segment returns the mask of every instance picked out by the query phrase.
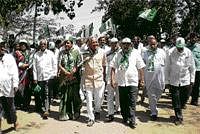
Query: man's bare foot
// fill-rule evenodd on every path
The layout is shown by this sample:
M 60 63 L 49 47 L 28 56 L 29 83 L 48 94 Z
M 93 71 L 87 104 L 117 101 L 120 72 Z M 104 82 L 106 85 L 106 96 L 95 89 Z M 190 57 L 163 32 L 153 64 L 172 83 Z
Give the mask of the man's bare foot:
M 14 124 L 14 129 L 17 130 L 19 129 L 19 124 L 20 123 L 16 122 Z

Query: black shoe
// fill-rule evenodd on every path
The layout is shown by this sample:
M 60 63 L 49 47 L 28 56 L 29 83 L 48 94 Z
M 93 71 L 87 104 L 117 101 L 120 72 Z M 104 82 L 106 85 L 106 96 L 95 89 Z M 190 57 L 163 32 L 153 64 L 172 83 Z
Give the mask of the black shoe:
M 93 126 L 95 122 L 93 121 L 95 120 L 90 120 L 92 119 L 88 120 L 87 125 L 89 127 Z
M 95 120 L 100 120 L 100 113 L 99 112 L 95 112 Z
M 129 123 L 129 127 L 133 129 L 137 128 L 136 127 L 136 123 L 133 123 L 131 120 Z
M 108 120 L 106 121 L 111 122 L 114 120 L 114 115 L 108 115 Z
M 129 123 L 128 119 L 123 119 L 123 123 L 124 125 L 128 125 Z
M 183 119 L 175 119 L 174 123 L 175 123 L 176 126 L 182 125 L 182 123 Z
M 151 115 L 151 119 L 152 121 L 156 121 L 157 119 L 157 115 Z
M 80 112 L 76 112 L 74 115 L 74 118 L 75 120 L 79 119 L 80 115 Z
M 42 116 L 43 119 L 46 120 L 48 119 L 49 112 L 44 112 Z
M 49 118 L 46 116 L 41 117 L 44 119 L 42 120 L 47 120 Z
M 120 115 L 120 111 L 117 111 L 113 114 Z
M 192 100 L 191 105 L 198 106 L 199 106 L 198 103 L 199 102 L 193 101 Z

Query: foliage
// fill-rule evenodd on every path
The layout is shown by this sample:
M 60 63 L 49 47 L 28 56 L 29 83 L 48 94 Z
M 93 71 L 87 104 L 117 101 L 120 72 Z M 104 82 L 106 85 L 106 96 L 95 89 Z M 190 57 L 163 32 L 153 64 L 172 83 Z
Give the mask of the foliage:
M 103 21 L 107 20 L 108 18 L 112 18 L 113 22 L 117 27 L 117 34 L 120 38 L 126 36 L 131 37 L 134 35 L 138 35 L 142 37 L 144 35 L 152 35 L 150 34 L 157 35 L 159 38 L 160 33 L 165 32 L 169 33 L 170 35 L 175 34 L 180 34 L 185 37 L 191 31 L 199 32 L 200 22 L 200 4 L 199 0 L 151 0 L 150 2 L 142 0 L 109 0 L 111 1 L 103 0 L 98 0 L 98 5 L 93 10 L 93 11 L 105 10 L 105 14 L 102 20 Z M 156 16 L 153 21 L 148 21 L 144 19 L 138 17 L 139 14 L 146 9 L 152 8 L 155 7 L 158 11 Z
M 67 13 L 68 17 L 72 20 L 75 16 L 74 9 L 75 6 L 81 7 L 83 4 L 83 0 L 34 0 L 0 0 L 1 4 L 0 11 L 0 29 L 4 36 L 7 36 L 7 33 L 9 30 L 14 32 L 17 33 L 16 36 L 21 35 L 19 34 L 30 33 L 30 32 L 33 28 L 34 17 L 40 16 L 41 12 L 44 12 L 45 15 L 49 14 L 49 11 L 52 10 L 54 14 L 60 14 L 58 13 L 63 12 Z M 40 27 L 41 30 L 43 26 L 42 21 L 37 21 L 36 27 Z M 34 16 L 33 12 L 34 12 L 36 8 L 36 15 Z M 49 22 L 45 21 L 43 21 L 47 24 Z
M 11 23 L 13 19 L 12 17 L 15 16 L 12 14 L 19 14 L 26 9 L 28 5 L 31 5 L 31 0 L 0 0 L 1 5 L 0 12 L 0 26 L 5 27 L 6 27 L 10 24 L 8 23 Z
M 185 9 L 189 10 L 188 11 L 188 13 L 183 21 L 180 26 L 181 26 L 180 32 L 181 32 L 183 36 L 187 36 L 189 32 L 195 32 L 200 33 L 200 7 L 199 9 L 200 5 L 200 1 L 198 0 L 183 0 L 186 4 Z M 184 14 L 183 16 L 185 16 Z

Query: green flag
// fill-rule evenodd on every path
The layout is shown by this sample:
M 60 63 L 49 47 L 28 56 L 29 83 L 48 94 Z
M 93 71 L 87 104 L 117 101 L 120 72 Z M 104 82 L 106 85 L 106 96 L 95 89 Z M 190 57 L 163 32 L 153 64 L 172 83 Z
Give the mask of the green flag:
M 100 29 L 99 27 L 99 32 L 102 33 L 105 31 L 106 31 L 106 23 L 102 23 Z
M 80 30 L 79 31 L 76 35 L 76 37 L 81 37 L 82 31 L 82 29 Z
M 156 8 L 151 8 L 153 9 L 148 9 L 139 14 L 139 17 L 145 19 L 149 21 L 153 21 L 154 17 L 156 16 L 157 10 Z
M 45 25 L 44 30 L 44 35 L 49 38 L 50 37 L 50 33 L 48 25 Z
M 89 36 L 92 36 L 94 27 L 93 26 L 93 21 L 89 26 Z

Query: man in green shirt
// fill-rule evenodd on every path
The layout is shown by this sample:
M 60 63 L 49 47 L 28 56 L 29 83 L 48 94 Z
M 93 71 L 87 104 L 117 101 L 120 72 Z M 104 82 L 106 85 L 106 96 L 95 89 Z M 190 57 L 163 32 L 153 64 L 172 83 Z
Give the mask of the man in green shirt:
M 196 33 L 190 33 L 190 40 L 188 46 L 188 47 L 192 52 L 195 63 L 196 69 L 195 79 L 195 83 L 194 83 L 191 96 L 192 96 L 191 105 L 199 106 L 198 105 L 199 90 L 200 88 L 200 44 L 197 43 L 197 37 Z

